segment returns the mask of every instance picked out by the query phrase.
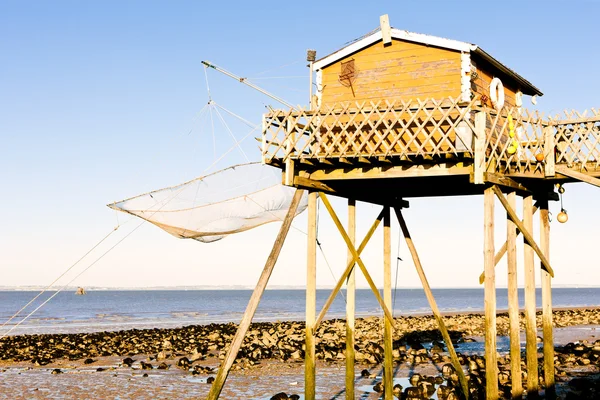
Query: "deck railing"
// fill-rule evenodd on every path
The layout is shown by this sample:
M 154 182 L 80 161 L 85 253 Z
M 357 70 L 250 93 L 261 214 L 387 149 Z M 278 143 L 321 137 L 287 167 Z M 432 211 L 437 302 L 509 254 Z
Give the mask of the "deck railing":
M 544 118 L 541 114 L 524 109 L 506 107 L 501 111 L 479 106 L 477 99 L 465 104 L 457 99 L 407 101 L 397 100 L 383 100 L 375 102 L 332 104 L 316 110 L 274 110 L 263 117 L 262 157 L 264 163 L 277 165 L 296 160 L 312 163 L 351 163 L 355 160 L 367 162 L 384 158 L 395 158 L 401 161 L 420 163 L 455 157 L 470 158 L 482 165 L 479 169 L 488 172 L 554 175 L 554 164 L 563 164 L 583 170 L 600 168 L 600 111 L 592 110 L 591 114 L 567 113 L 565 118 Z

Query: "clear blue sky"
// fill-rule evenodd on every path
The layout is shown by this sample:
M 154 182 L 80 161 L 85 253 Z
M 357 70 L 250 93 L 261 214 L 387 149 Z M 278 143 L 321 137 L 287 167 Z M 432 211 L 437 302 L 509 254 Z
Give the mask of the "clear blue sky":
M 48 284 L 117 224 L 116 214 L 104 204 L 201 175 L 214 159 L 233 144 L 226 130 L 216 122 L 214 145 L 207 114 L 193 119 L 208 101 L 202 60 L 209 60 L 239 75 L 258 78 L 288 76 L 284 79 L 258 79 L 254 81 L 295 104 L 307 103 L 306 49 L 315 48 L 321 57 L 379 26 L 379 15 L 388 13 L 393 27 L 475 43 L 533 82 L 545 93 L 538 103 L 539 110 L 555 114 L 566 108 L 600 107 L 598 1 L 547 1 L 503 2 L 497 6 L 487 2 L 333 2 L 259 2 L 55 1 L 51 2 L 7 1 L 0 2 L 0 189 L 0 286 Z M 271 247 L 279 224 L 273 224 L 211 244 L 178 240 L 152 226 L 143 226 L 73 284 L 104 286 L 209 285 L 253 285 Z M 482 197 L 413 200 L 406 216 L 433 286 L 476 286 L 482 260 Z M 564 202 L 571 219 L 565 226 L 553 222 L 552 255 L 557 284 L 600 285 L 597 253 L 600 189 L 569 184 Z M 214 71 L 208 71 L 212 96 L 219 104 L 257 123 L 270 100 Z M 281 285 L 304 285 L 305 236 L 293 230 L 272 282 Z M 327 218 L 322 218 L 322 239 L 335 276 L 340 274 L 346 259 L 344 247 Z M 381 282 L 380 234 L 364 256 L 377 281 Z M 400 264 L 399 286 L 416 286 L 419 280 L 407 261 Z M 364 231 L 378 210 L 365 204 L 359 228 Z M 320 264 L 319 285 L 333 285 L 333 279 L 325 264 Z M 248 140 L 243 147 L 254 160 L 260 158 L 256 141 Z M 217 168 L 243 161 L 237 152 L 227 157 Z M 137 223 L 133 220 L 116 233 L 112 245 Z M 249 131 L 240 124 L 230 123 L 238 139 Z M 498 284 L 505 283 L 505 267 L 499 267 Z M 502 244 L 503 226 L 498 227 L 498 246 Z M 306 220 L 299 217 L 295 224 L 304 230 Z M 401 246 L 401 257 L 408 260 L 406 248 Z

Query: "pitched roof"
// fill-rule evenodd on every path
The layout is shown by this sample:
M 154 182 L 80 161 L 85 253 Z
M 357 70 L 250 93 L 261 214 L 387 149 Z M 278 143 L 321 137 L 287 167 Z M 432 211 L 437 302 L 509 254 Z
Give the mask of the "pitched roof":
M 474 44 L 428 35 L 410 32 L 393 28 L 391 30 L 391 38 L 401 40 L 463 52 L 468 52 L 480 58 L 513 80 L 520 86 L 523 93 L 529 95 L 544 95 L 540 90 L 523 77 L 497 60 L 478 46 Z M 314 64 L 314 69 L 319 70 L 362 49 L 382 40 L 382 33 L 379 28 L 356 40 L 344 47 L 318 60 Z

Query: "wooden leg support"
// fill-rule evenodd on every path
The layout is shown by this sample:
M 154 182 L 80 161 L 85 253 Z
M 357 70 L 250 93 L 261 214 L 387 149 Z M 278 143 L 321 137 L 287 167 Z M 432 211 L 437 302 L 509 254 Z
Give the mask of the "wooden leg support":
M 494 193 L 493 188 L 487 188 L 484 193 L 484 257 L 485 279 L 485 297 L 484 301 L 485 311 L 485 350 L 486 372 L 486 398 L 489 400 L 494 400 L 498 399 L 498 373 L 496 341 L 497 337 L 496 330 L 496 307 L 494 251 Z
M 384 389 L 384 396 L 385 400 L 393 400 L 393 354 L 392 350 L 393 320 L 384 317 L 384 371 L 383 375 Z M 392 307 L 391 260 L 391 240 L 390 217 L 390 208 L 386 205 L 384 213 L 384 233 L 383 237 L 384 275 L 384 303 L 390 310 Z
M 346 400 L 355 400 L 354 390 L 355 368 L 355 352 L 354 348 L 355 344 L 355 290 L 356 286 L 354 265 L 355 261 L 352 253 L 348 250 L 348 264 L 351 264 L 351 270 L 347 279 L 346 302 L 346 373 L 345 377 L 346 395 Z M 356 239 L 356 200 L 348 199 L 348 235 L 353 245 L 355 245 Z
M 535 286 L 534 263 L 534 252 L 531 246 L 525 243 L 524 248 L 525 284 L 525 308 L 526 330 L 526 349 L 527 371 L 527 399 L 538 397 L 538 364 L 537 353 L 536 330 L 536 299 Z M 524 225 L 527 230 L 531 231 L 533 228 L 532 210 L 533 204 L 532 196 L 528 196 L 523 199 L 523 203 Z
M 308 232 L 307 255 L 307 271 L 306 294 L 305 360 L 305 396 L 306 400 L 314 400 L 316 395 L 316 376 L 315 333 L 313 329 L 316 315 L 316 265 L 317 245 L 316 241 L 317 209 L 317 192 L 310 192 L 308 204 Z
M 542 304 L 543 338 L 544 364 L 545 399 L 555 399 L 556 395 L 554 369 L 554 354 L 553 331 L 552 308 L 551 277 L 549 273 L 543 269 L 541 270 Z M 541 249 L 549 260 L 550 257 L 550 229 L 548 203 L 546 199 L 541 206 L 540 221 L 540 241 Z
M 304 191 L 302 189 L 298 189 L 295 194 L 287 214 L 283 222 L 271 252 L 268 258 L 262 273 L 253 292 L 243 317 L 229 349 L 212 386 L 208 396 L 208 400 L 214 400 L 218 399 L 228 375 L 246 334 L 277 260 L 284 243 Z
M 435 317 L 449 352 L 452 363 L 458 375 L 463 391 L 468 399 L 469 392 L 468 387 L 468 383 L 458 358 L 447 329 L 444 323 L 436 302 L 431 290 L 415 246 L 409 232 L 405 221 L 399 208 L 395 208 L 395 212 L 405 239 L 413 260 L 416 269 L 420 279 L 430 306 Z
M 515 225 L 510 218 L 507 218 L 507 255 L 508 277 L 508 308 L 510 327 L 510 347 L 512 399 L 521 399 L 523 394 L 521 370 L 520 329 L 519 317 L 520 317 L 518 298 L 517 263 L 516 246 L 517 231 Z M 508 194 L 508 202 L 512 208 L 516 208 L 516 193 L 512 192 Z

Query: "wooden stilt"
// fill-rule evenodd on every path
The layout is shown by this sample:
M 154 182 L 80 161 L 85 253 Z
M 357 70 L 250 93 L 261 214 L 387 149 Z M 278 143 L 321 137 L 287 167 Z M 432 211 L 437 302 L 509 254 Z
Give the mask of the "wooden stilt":
M 542 304 L 543 338 L 544 364 L 545 399 L 555 399 L 556 395 L 554 369 L 554 354 L 553 331 L 552 309 L 551 276 L 543 269 L 541 270 Z M 540 246 L 546 257 L 550 259 L 550 229 L 548 203 L 547 199 L 544 199 L 541 204 L 540 221 Z
M 281 227 L 272 249 L 256 286 L 249 301 L 248 305 L 229 349 L 215 379 L 208 396 L 208 400 L 214 400 L 218 399 L 231 368 L 242 344 L 246 333 L 250 325 L 263 293 L 273 270 L 290 228 L 293 219 L 295 215 L 304 190 L 298 189 L 296 191 L 289 209 Z
M 391 258 L 391 245 L 390 212 L 390 207 L 387 205 L 384 209 L 383 247 L 384 283 L 384 302 L 389 309 L 392 309 Z M 385 400 L 393 400 L 393 359 L 392 346 L 393 322 L 384 317 L 384 371 L 383 375 L 384 391 L 384 396 Z
M 355 290 L 356 286 L 354 265 L 355 261 L 352 253 L 348 250 L 348 264 L 352 264 L 351 270 L 347 278 L 346 301 L 346 373 L 345 377 L 346 397 L 347 400 L 355 400 L 354 390 L 355 368 L 355 352 L 354 348 L 355 342 L 355 337 L 354 333 L 355 327 Z M 353 245 L 356 243 L 356 201 L 352 199 L 348 199 L 348 235 Z
M 317 192 L 310 192 L 308 202 L 308 231 L 307 254 L 307 267 L 306 300 L 305 357 L 305 398 L 308 400 L 314 400 L 316 395 L 316 375 L 315 334 L 313 330 L 316 314 L 316 265 L 317 245 L 316 241 L 317 219 Z
M 395 208 L 395 212 L 408 247 L 428 301 L 439 327 L 449 352 L 452 364 L 457 372 L 461 386 L 468 399 L 468 393 L 469 393 L 467 380 L 453 345 L 447 329 L 445 325 L 430 287 L 415 246 L 409 232 L 405 221 L 399 208 Z
M 517 233 L 516 226 L 508 216 L 507 221 L 507 239 L 506 243 L 507 253 L 508 277 L 508 309 L 510 325 L 510 347 L 512 395 L 512 399 L 521 399 L 523 392 L 521 370 L 520 332 L 519 317 L 518 289 L 517 274 L 517 264 L 516 243 Z M 508 203 L 513 209 L 516 208 L 516 193 L 512 192 L 508 194 Z
M 494 249 L 494 193 L 493 188 L 487 188 L 484 193 L 484 258 L 485 280 L 485 297 L 484 301 L 485 311 L 485 350 L 486 372 L 486 398 L 489 400 L 494 400 L 498 399 L 498 371 L 496 341 L 497 337 L 496 330 L 496 307 Z
M 524 249 L 525 287 L 525 308 L 526 330 L 526 349 L 527 371 L 527 398 L 537 397 L 538 393 L 538 365 L 536 335 L 536 298 L 535 287 L 534 264 L 534 252 L 531 246 L 525 241 Z M 523 217 L 525 229 L 531 232 L 533 228 L 533 220 L 532 215 L 533 201 L 532 196 L 528 196 L 523 199 Z

